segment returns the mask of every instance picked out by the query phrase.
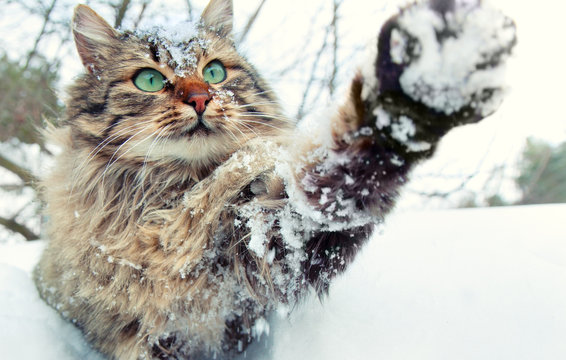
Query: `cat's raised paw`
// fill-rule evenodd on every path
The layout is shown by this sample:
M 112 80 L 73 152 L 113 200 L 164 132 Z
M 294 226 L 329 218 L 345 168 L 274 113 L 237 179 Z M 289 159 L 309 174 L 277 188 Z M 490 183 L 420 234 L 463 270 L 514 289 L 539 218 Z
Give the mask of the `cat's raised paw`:
M 505 63 L 516 43 L 516 29 L 513 21 L 497 10 L 485 6 L 478 0 L 431 0 L 411 5 L 392 18 L 383 26 L 379 35 L 376 68 L 379 94 L 389 93 L 403 94 L 433 111 L 451 118 L 455 125 L 477 121 L 495 111 L 500 104 L 505 87 L 504 75 Z

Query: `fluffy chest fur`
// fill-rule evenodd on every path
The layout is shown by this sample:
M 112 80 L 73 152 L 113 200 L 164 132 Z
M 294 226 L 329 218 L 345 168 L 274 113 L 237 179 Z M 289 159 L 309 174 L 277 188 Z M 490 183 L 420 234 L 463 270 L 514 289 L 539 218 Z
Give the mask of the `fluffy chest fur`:
M 148 334 L 154 333 L 156 338 L 138 339 L 152 343 L 169 334 L 184 332 L 183 338 L 191 338 L 192 347 L 206 348 L 211 344 L 221 344 L 225 335 L 226 321 L 248 322 L 248 329 L 265 311 L 264 305 L 273 300 L 273 291 L 268 284 L 269 274 L 261 275 L 263 258 L 250 261 L 246 247 L 249 230 L 239 219 L 238 212 L 242 205 L 260 201 L 271 207 L 284 207 L 284 199 L 265 199 L 268 187 L 279 186 L 279 181 L 274 175 L 275 157 L 257 157 L 258 153 L 276 153 L 278 144 L 262 140 L 244 147 L 202 181 L 195 183 L 190 172 L 176 169 L 157 169 L 140 179 L 138 174 L 114 174 L 91 185 L 93 176 L 77 182 L 72 171 L 80 160 L 74 156 L 61 156 L 57 169 L 47 181 L 58 186 L 49 186 L 46 194 L 49 204 L 48 213 L 54 226 L 51 231 L 55 238 L 46 254 L 56 260 L 42 263 L 42 276 L 65 278 L 65 284 L 55 294 L 44 288 L 46 299 L 74 322 L 88 324 L 93 311 L 102 314 L 120 313 L 120 320 L 109 322 L 96 320 L 96 331 L 119 337 L 125 332 L 132 331 Z M 67 132 L 59 134 L 64 140 L 71 141 Z M 279 288 L 277 293 L 284 294 L 288 289 Z

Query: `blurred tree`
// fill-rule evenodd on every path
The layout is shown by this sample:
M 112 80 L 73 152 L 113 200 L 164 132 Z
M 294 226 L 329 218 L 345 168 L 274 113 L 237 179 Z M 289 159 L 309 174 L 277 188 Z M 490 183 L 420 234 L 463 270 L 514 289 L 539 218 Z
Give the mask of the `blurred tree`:
M 15 61 L 11 61 L 5 54 L 0 59 L 0 70 L 3 80 L 3 85 L 0 90 L 0 143 L 20 144 L 19 149 L 25 145 L 37 144 L 43 153 L 47 155 L 49 151 L 45 148 L 40 132 L 45 117 L 55 117 L 60 112 L 62 107 L 57 98 L 54 90 L 57 79 L 57 64 L 51 64 L 36 54 L 34 60 L 22 65 Z M 36 189 L 37 181 L 32 171 L 19 156 L 3 147 L 3 151 L 0 154 L 0 166 L 20 179 L 20 184 L 3 187 L 0 193 L 13 195 L 21 192 L 25 188 Z M 30 207 L 26 204 L 12 209 L 5 217 L 0 217 L 0 224 L 11 231 L 19 234 L 28 240 L 34 240 L 39 238 L 39 233 L 30 227 L 31 223 L 38 223 L 37 216 L 38 206 Z M 31 215 L 34 219 L 21 215 L 24 208 L 35 209 L 32 213 L 26 212 L 26 215 Z
M 0 59 L 0 71 L 3 75 L 3 85 L 0 89 L 0 125 L 3 130 L 0 134 L 0 141 L 4 142 L 14 138 L 18 139 L 21 143 L 32 144 L 37 143 L 42 145 L 42 141 L 38 130 L 42 127 L 43 116 L 57 116 L 61 110 L 61 106 L 53 89 L 57 80 L 57 67 L 43 59 L 35 61 L 33 65 L 21 66 L 4 55 Z
M 566 203 L 566 142 L 558 146 L 554 147 L 544 142 L 529 139 L 525 148 L 520 166 L 520 174 L 516 179 L 516 183 L 522 193 L 522 197 L 518 204 Z
M 509 204 L 501 195 L 497 194 L 491 196 L 486 199 L 486 202 L 489 207 L 508 206 Z

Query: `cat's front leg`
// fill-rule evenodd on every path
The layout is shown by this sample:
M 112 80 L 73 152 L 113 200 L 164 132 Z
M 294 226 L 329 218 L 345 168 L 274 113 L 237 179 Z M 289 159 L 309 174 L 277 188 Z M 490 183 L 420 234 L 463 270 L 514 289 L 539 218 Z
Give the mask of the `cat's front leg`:
M 359 222 L 360 226 L 346 226 L 341 230 L 316 232 L 307 245 L 308 260 L 305 264 L 305 272 L 310 281 L 322 289 L 327 287 L 326 278 L 344 269 L 344 265 L 351 259 L 369 232 L 369 222 L 364 226 L 360 219 L 369 214 L 378 221 L 393 207 L 400 188 L 406 181 L 408 173 L 418 162 L 431 156 L 443 135 L 456 126 L 476 122 L 495 111 L 500 103 L 504 89 L 503 75 L 505 62 L 516 42 L 515 27 L 512 21 L 497 11 L 485 7 L 478 1 L 435 0 L 410 5 L 383 25 L 379 34 L 375 54 L 353 80 L 347 100 L 332 123 L 333 148 L 321 159 L 305 167 L 299 177 L 311 206 L 331 218 L 335 223 L 352 224 Z
M 372 211 L 379 217 L 391 207 L 397 189 L 405 180 L 405 175 L 418 162 L 431 156 L 443 135 L 456 126 L 479 121 L 495 111 L 501 102 L 504 91 L 504 65 L 516 42 L 514 22 L 498 11 L 484 7 L 476 0 L 433 0 L 409 6 L 384 24 L 378 36 L 376 52 L 352 82 L 349 95 L 332 124 L 334 148 L 323 164 L 315 163 L 306 169 L 303 180 L 314 204 L 318 203 L 323 208 L 330 206 L 332 195 L 341 192 L 342 197 L 354 199 L 358 207 Z

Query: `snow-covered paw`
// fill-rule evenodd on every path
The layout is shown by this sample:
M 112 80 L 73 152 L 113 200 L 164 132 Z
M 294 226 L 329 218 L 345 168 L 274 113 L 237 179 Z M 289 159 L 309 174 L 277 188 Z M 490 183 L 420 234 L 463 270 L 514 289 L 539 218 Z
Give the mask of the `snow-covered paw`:
M 377 65 L 378 93 L 383 94 L 392 93 L 403 94 L 438 114 L 443 115 L 456 125 L 477 121 L 495 111 L 500 104 L 505 87 L 504 77 L 505 63 L 516 42 L 516 30 L 513 21 L 498 11 L 484 6 L 477 0 L 432 0 L 411 5 L 403 10 L 384 25 L 379 35 Z

